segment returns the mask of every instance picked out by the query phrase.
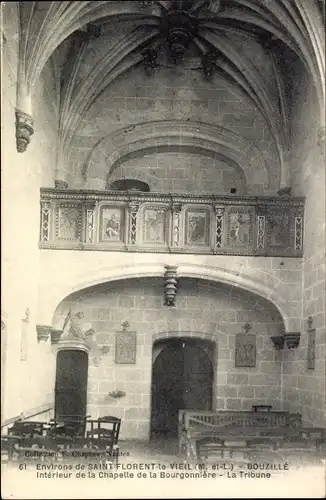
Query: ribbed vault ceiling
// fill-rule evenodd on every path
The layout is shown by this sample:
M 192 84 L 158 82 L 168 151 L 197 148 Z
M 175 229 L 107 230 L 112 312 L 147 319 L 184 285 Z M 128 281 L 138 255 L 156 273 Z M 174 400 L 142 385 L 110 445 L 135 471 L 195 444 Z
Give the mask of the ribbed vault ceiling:
M 196 51 L 207 73 L 220 72 L 259 109 L 269 127 L 277 148 L 281 166 L 289 146 L 288 105 L 286 95 L 286 81 L 283 77 L 284 61 L 289 54 L 296 55 L 312 78 L 322 109 L 324 101 L 325 60 L 324 55 L 324 20 L 323 3 L 316 0 L 182 0 L 176 1 L 87 1 L 20 2 L 21 28 L 20 67 L 21 85 L 25 86 L 25 94 L 30 95 L 46 62 L 52 57 L 60 64 L 61 72 L 60 77 L 59 156 L 66 157 L 73 137 L 88 109 L 116 78 L 141 62 L 150 68 L 160 64 L 160 54 L 165 47 L 171 58 L 171 47 L 176 38 L 174 50 L 181 38 L 184 42 L 184 50 L 181 55 L 187 58 L 187 51 Z M 94 57 L 91 70 L 86 78 L 80 79 L 80 67 L 92 42 L 112 27 L 120 25 L 124 36 L 101 57 Z M 260 44 L 274 68 L 276 87 L 272 89 L 265 77 L 255 65 L 250 53 L 240 39 L 248 39 Z

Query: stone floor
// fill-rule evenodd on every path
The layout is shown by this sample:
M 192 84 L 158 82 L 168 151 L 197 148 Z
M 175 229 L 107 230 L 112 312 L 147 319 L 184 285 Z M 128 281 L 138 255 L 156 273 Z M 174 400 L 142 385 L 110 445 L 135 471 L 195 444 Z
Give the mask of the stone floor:
M 128 461 L 145 461 L 150 460 L 154 462 L 169 462 L 179 460 L 178 453 L 178 444 L 176 439 L 154 439 L 149 442 L 137 441 L 120 441 L 119 445 L 121 454 L 120 459 L 121 462 Z
M 164 463 L 183 462 L 182 457 L 178 456 L 178 444 L 176 439 L 162 438 L 157 438 L 149 442 L 135 441 L 120 441 L 120 455 L 119 459 L 120 463 L 135 462 L 145 462 L 150 460 L 155 463 Z M 263 451 L 251 452 L 246 460 L 242 452 L 239 453 L 235 452 L 233 458 L 228 460 L 241 467 L 244 463 L 253 462 L 283 463 L 286 462 L 292 467 L 296 469 L 307 466 L 314 465 L 323 465 L 323 457 L 318 453 L 311 451 L 290 449 L 292 450 L 272 451 Z M 223 460 L 214 457 L 207 464 Z
M 177 440 L 164 438 L 148 442 L 134 441 L 120 441 L 119 467 L 117 468 L 108 462 L 106 471 L 94 465 L 94 461 L 84 458 L 79 460 L 67 471 L 68 465 L 58 460 L 55 465 L 43 465 L 37 460 L 32 463 L 16 463 L 2 467 L 3 486 L 2 491 L 2 499 L 81 499 L 101 498 L 105 499 L 124 498 L 128 499 L 139 498 L 325 498 L 325 465 L 320 458 L 310 453 L 261 453 L 245 461 L 240 455 L 230 460 L 222 460 L 218 457 L 212 462 L 208 463 L 204 470 L 199 468 L 199 464 L 187 463 L 177 453 Z M 283 468 L 287 462 L 287 471 Z M 48 478 L 49 472 L 52 477 Z

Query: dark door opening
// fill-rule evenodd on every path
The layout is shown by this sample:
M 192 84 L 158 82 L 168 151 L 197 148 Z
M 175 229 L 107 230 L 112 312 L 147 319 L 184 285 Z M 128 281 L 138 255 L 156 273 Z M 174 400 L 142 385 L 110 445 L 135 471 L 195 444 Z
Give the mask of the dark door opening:
M 57 358 L 56 373 L 55 396 L 55 417 L 58 421 L 62 416 L 86 416 L 87 394 L 88 364 L 88 356 L 86 352 L 79 350 L 63 350 L 58 352 Z
M 165 340 L 163 348 L 154 361 L 152 373 L 152 404 L 151 433 L 152 437 L 163 435 L 176 436 L 178 428 L 178 415 L 179 409 L 212 410 L 213 372 L 211 360 L 199 341 L 192 338 Z M 213 349 L 211 343 L 209 349 Z

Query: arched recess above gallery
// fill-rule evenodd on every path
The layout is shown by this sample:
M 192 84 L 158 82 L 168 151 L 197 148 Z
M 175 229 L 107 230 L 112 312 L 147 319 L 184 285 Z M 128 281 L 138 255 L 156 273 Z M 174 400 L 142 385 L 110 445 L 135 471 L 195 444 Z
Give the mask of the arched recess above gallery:
M 249 186 L 259 184 L 266 190 L 276 190 L 279 186 L 281 175 L 277 176 L 275 172 L 270 172 L 265 158 L 255 145 L 241 136 L 225 128 L 200 122 L 191 122 L 179 120 L 162 121 L 142 123 L 129 127 L 121 129 L 99 140 L 92 149 L 83 166 L 83 175 L 86 187 L 101 189 L 106 188 L 112 172 L 126 160 L 144 155 L 147 151 L 177 149 L 188 152 L 195 151 L 205 156 L 221 158 L 238 171 L 243 181 Z

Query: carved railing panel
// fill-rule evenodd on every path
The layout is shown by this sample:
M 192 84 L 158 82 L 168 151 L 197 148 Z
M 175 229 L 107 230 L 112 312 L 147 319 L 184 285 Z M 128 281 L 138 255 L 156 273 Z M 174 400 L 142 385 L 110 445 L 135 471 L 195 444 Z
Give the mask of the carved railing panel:
M 172 195 L 168 194 L 85 191 L 60 190 L 43 188 L 41 194 L 40 248 L 143 252 L 240 255 L 257 256 L 280 256 L 301 257 L 303 252 L 304 198 L 285 197 L 221 196 Z

